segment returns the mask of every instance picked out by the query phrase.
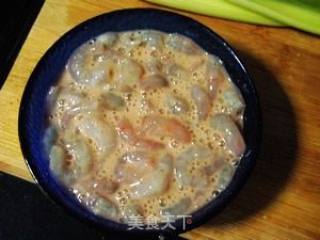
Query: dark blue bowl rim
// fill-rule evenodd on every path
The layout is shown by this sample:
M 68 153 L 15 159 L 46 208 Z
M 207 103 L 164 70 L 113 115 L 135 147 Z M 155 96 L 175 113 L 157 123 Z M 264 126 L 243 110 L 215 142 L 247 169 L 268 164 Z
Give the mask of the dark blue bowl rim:
M 233 49 L 219 36 L 207 27 L 188 17 L 168 11 L 146 8 L 135 8 L 114 11 L 94 17 L 80 24 L 63 35 L 45 54 L 38 63 L 31 75 L 24 91 L 20 106 L 18 123 L 20 144 L 27 165 L 34 179 L 39 185 L 43 192 L 74 216 L 94 226 L 107 231 L 127 232 L 129 226 L 111 221 L 95 215 L 79 205 L 73 197 L 48 173 L 43 174 L 37 161 L 45 161 L 40 157 L 41 147 L 36 148 L 31 138 L 36 130 L 41 130 L 36 123 L 44 120 L 44 114 L 40 115 L 34 110 L 37 106 L 44 112 L 44 101 L 43 96 L 47 95 L 49 87 L 54 84 L 54 80 L 49 81 L 50 86 L 45 87 L 46 91 L 41 92 L 39 85 L 43 84 L 43 75 L 49 78 L 50 67 L 54 67 L 61 49 L 67 51 L 62 57 L 65 61 L 59 65 L 65 65 L 66 60 L 74 49 L 86 40 L 108 31 L 119 31 L 143 29 L 153 29 L 168 32 L 177 32 L 191 38 L 210 53 L 217 55 L 222 59 L 229 74 L 242 93 L 246 103 L 246 108 L 244 116 L 244 135 L 247 145 L 246 151 L 230 184 L 219 196 L 197 211 L 192 214 L 192 222 L 184 227 L 181 219 L 173 223 L 177 233 L 192 229 L 202 224 L 220 212 L 236 195 L 241 189 L 247 180 L 255 164 L 261 140 L 261 118 L 258 98 L 255 87 L 246 69 Z M 162 234 L 171 233 L 172 229 L 158 230 L 142 230 L 136 229 L 129 232 L 139 234 Z M 74 41 L 71 49 L 67 50 L 64 46 L 79 36 L 83 38 Z M 42 96 L 42 103 L 37 103 L 36 93 Z M 116 21 L 113 26 L 108 22 Z M 35 118 L 43 118 L 41 120 Z

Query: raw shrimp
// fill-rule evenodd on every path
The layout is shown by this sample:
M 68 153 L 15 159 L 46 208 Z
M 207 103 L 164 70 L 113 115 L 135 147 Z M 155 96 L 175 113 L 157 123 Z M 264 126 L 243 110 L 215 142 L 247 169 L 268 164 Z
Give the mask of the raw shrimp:
M 96 151 L 100 157 L 104 157 L 111 153 L 115 148 L 117 144 L 116 134 L 112 127 L 108 123 L 104 121 L 99 119 L 98 116 L 90 115 L 87 114 L 82 116 L 77 122 L 77 129 L 79 129 L 80 133 L 89 140 L 95 145 Z
M 64 183 L 71 184 L 82 176 L 88 173 L 89 170 L 92 165 L 92 156 L 89 148 L 85 142 L 80 139 L 72 138 L 74 139 L 63 139 L 67 143 L 65 148 L 58 145 L 53 145 L 50 152 L 49 156 L 50 160 L 50 168 L 56 176 L 58 176 Z
M 135 48 L 144 46 L 144 49 L 151 50 L 161 50 L 163 46 L 163 40 L 162 35 L 157 32 L 153 31 L 147 31 L 149 30 L 145 31 L 138 32 L 132 33 L 134 32 L 123 33 L 121 38 L 120 39 L 121 43 L 120 44 L 124 46 L 129 51 Z
M 139 181 L 146 173 L 151 172 L 155 168 L 156 162 L 156 157 L 154 154 L 144 151 L 134 151 L 132 152 L 128 152 L 122 156 L 121 157 L 118 161 L 118 162 L 115 168 L 115 175 L 117 179 L 117 181 L 122 182 L 129 184 L 133 184 Z
M 84 97 L 78 92 L 75 91 L 69 87 L 65 87 L 65 88 L 58 90 L 52 91 L 52 94 L 55 92 L 55 100 L 56 104 L 53 109 L 54 112 L 63 112 L 72 111 L 80 105 Z M 51 97 L 53 97 L 53 95 L 49 95 Z
M 124 207 L 120 207 L 121 222 L 129 223 L 132 222 L 132 217 L 137 217 L 143 219 L 143 211 L 141 207 L 139 205 L 135 204 L 129 204 Z
M 172 64 L 167 64 L 164 66 L 164 70 L 163 70 L 166 75 L 170 77 L 174 77 L 175 79 L 179 79 L 179 80 L 183 79 L 187 79 L 189 76 L 189 75 L 188 71 L 181 66 L 176 63 L 170 63 Z
M 140 83 L 140 87 L 145 90 L 150 90 L 168 86 L 168 82 L 166 78 L 164 76 L 156 74 L 157 75 L 153 75 L 145 76 L 145 77 L 141 79 Z
M 146 75 L 158 75 L 162 73 L 163 67 L 163 66 L 159 60 L 153 59 L 149 61 L 145 63 L 144 62 L 144 66 L 143 64 L 144 70 Z
M 84 84 L 95 85 L 104 81 L 110 83 L 114 84 L 116 88 L 122 91 L 129 91 L 137 82 L 143 74 L 143 70 L 142 66 L 133 60 L 120 55 L 120 54 L 113 50 L 109 49 L 106 45 L 106 41 L 102 38 L 97 41 L 92 43 L 94 44 L 87 43 L 79 47 L 70 58 L 67 67 L 73 78 L 80 83 Z
M 180 154 L 177 158 L 175 164 L 175 176 L 179 187 L 182 188 L 188 186 L 199 188 L 207 186 L 208 181 L 207 176 L 198 171 L 194 173 L 191 173 L 189 167 L 197 162 L 201 165 L 205 160 L 209 164 L 213 162 L 211 159 L 213 158 L 212 153 L 210 150 L 202 146 L 197 145 L 189 148 Z
M 107 199 L 108 198 L 114 193 L 115 193 L 118 188 L 119 188 L 119 184 L 115 181 L 113 181 L 107 178 L 103 178 L 101 179 L 94 180 L 91 182 L 94 182 L 93 189 L 94 193 L 102 197 Z
M 55 143 L 58 137 L 58 130 L 57 126 L 56 126 L 52 124 L 52 125 L 45 130 L 43 142 L 44 148 L 47 154 L 49 154 L 51 150 L 51 148 Z
M 61 146 L 57 145 L 53 145 L 49 151 L 50 166 L 49 164 L 49 166 L 51 171 L 61 180 L 67 183 L 71 181 L 65 176 L 64 177 L 63 169 L 64 165 L 64 161 L 66 154 L 64 150 Z
M 62 128 L 66 128 L 70 121 L 78 114 L 82 112 L 87 112 L 96 110 L 97 105 L 97 101 L 91 101 L 87 98 L 85 94 L 76 91 L 70 87 L 66 87 L 62 89 L 50 91 L 52 94 L 47 101 L 51 101 L 50 97 L 51 99 L 55 94 L 56 104 L 52 109 L 51 113 L 61 116 L 57 122 L 57 127 Z
M 210 179 L 213 176 L 224 169 L 227 169 L 227 166 L 231 165 L 225 161 L 223 155 L 219 154 L 221 153 L 211 151 L 207 148 L 200 145 L 194 145 L 180 154 L 177 158 L 175 164 L 175 177 L 177 181 L 179 188 L 182 189 L 185 187 L 191 187 L 201 192 L 207 189 Z M 194 169 L 191 171 L 189 166 L 194 166 Z M 229 175 L 224 177 L 226 178 L 231 176 Z
M 214 57 L 210 55 L 208 58 L 208 62 L 206 66 L 206 75 L 205 75 L 208 82 L 208 91 L 211 99 L 215 99 L 216 96 L 218 91 L 218 88 L 221 88 L 221 86 L 226 80 L 224 73 L 223 69 L 222 71 L 222 66 L 219 62 L 219 60 Z
M 166 100 L 166 102 L 168 106 L 170 112 L 174 114 L 184 114 L 188 112 L 189 108 L 189 106 L 186 100 L 180 97 L 178 97 L 172 94 L 168 94 Z
M 93 175 L 89 175 L 77 181 L 76 183 L 72 185 L 72 191 L 73 193 L 79 201 L 81 203 L 90 209 L 94 213 L 101 216 L 112 219 L 117 220 L 120 212 L 118 204 L 113 199 L 112 195 L 118 188 L 118 184 L 108 179 L 98 179 Z
M 221 136 L 225 142 L 226 144 L 227 149 L 231 151 L 234 156 L 239 157 L 244 153 L 246 146 L 242 136 L 237 126 L 234 122 L 228 115 L 224 114 L 216 114 L 210 119 L 210 123 L 211 127 L 217 131 Z
M 73 54 L 70 58 L 68 62 L 67 67 L 72 77 L 78 82 L 82 84 L 94 85 L 104 80 L 106 76 L 107 64 L 108 66 L 110 55 L 110 51 L 107 51 L 104 47 L 100 42 L 92 41 L 93 42 L 88 42 L 76 49 Z
M 192 138 L 190 131 L 184 126 L 181 122 L 174 118 L 168 118 L 160 116 L 155 115 L 151 115 L 143 118 L 142 125 L 142 131 L 144 134 L 148 134 L 159 137 L 169 137 L 183 143 L 187 143 L 191 142 Z
M 117 130 L 119 135 L 126 141 L 130 144 L 134 146 L 143 148 L 151 150 L 154 150 L 163 148 L 164 146 L 162 143 L 152 140 L 144 138 L 140 136 L 139 135 L 130 122 L 126 119 L 122 119 L 118 124 L 116 127 Z
M 129 194 L 132 199 L 140 199 L 160 194 L 167 190 L 171 179 L 172 167 L 172 163 L 173 159 L 171 155 L 166 154 L 160 158 L 158 164 L 152 172 L 147 172 L 145 176 L 140 179 L 139 181 L 134 183 L 129 186 Z
M 163 47 L 163 39 L 162 34 L 158 33 L 160 32 L 150 31 L 145 31 L 142 35 L 147 47 L 152 48 L 157 50 L 161 50 Z
M 222 68 L 222 64 L 217 59 L 212 56 L 211 55 L 208 59 L 206 74 L 206 79 L 208 79 L 208 89 L 211 100 L 215 100 L 219 89 L 222 93 L 222 97 L 223 105 L 226 108 L 226 112 L 236 118 L 241 114 L 242 116 L 245 105 L 243 98 L 240 92 L 228 78 L 227 80 L 226 74 L 224 68 Z
M 165 44 L 171 48 L 180 52 L 191 55 L 200 54 L 201 52 L 199 46 L 196 44 L 191 40 L 183 36 L 175 34 L 169 34 L 165 40 Z
M 191 89 L 191 95 L 197 108 L 197 112 L 198 114 L 199 120 L 205 120 L 207 117 L 209 113 L 211 106 L 211 102 L 208 93 L 198 85 L 193 85 Z
M 226 188 L 232 179 L 233 174 L 234 176 L 235 168 L 233 167 L 229 164 L 225 164 L 221 170 L 220 174 L 219 175 L 218 182 L 218 186 L 219 190 L 222 190 Z
M 120 110 L 124 108 L 126 104 L 125 105 L 125 100 L 120 96 L 112 92 L 108 92 L 101 94 L 101 95 L 99 99 L 100 101 L 100 106 L 101 106 L 106 109 L 111 110 Z
M 130 92 L 142 77 L 144 71 L 142 66 L 137 62 L 131 59 L 123 57 L 119 57 L 118 56 L 117 61 L 112 70 L 110 70 L 110 83 L 113 84 L 116 89 L 123 92 Z
M 79 172 L 84 173 L 88 172 L 92 164 L 91 160 L 93 160 L 91 152 L 89 147 L 87 143 L 81 138 L 77 136 L 76 135 L 75 137 L 73 133 L 67 134 L 66 132 L 65 136 L 63 136 L 62 140 L 66 149 L 68 156 L 67 160 L 69 161 L 65 162 L 72 168 L 73 168 L 77 167 Z
M 99 196 L 92 207 L 92 210 L 95 214 L 106 217 L 107 218 L 113 219 L 117 219 L 119 214 L 119 210 L 116 204 L 109 200 L 104 198 L 99 198 Z
M 226 113 L 230 114 L 234 119 L 238 119 L 243 113 L 245 106 L 245 104 L 242 96 L 238 89 L 234 86 L 232 85 L 230 86 L 224 90 L 222 95 L 223 105 L 224 105 L 226 109 Z
M 99 196 L 87 189 L 84 189 L 83 186 L 79 186 L 73 190 L 73 192 L 79 201 L 81 203 L 90 209 L 93 213 L 106 218 L 111 219 L 117 220 L 119 215 L 119 208 L 115 202 L 113 202 L 111 198 L 101 197 Z
M 162 210 L 161 213 L 163 215 L 169 215 L 173 216 L 178 217 L 178 215 L 182 215 L 189 211 L 188 210 L 188 209 L 191 205 L 191 199 L 188 197 L 182 199 L 172 206 L 168 208 Z
M 86 195 L 94 195 L 103 198 L 107 199 L 111 199 L 113 194 L 118 190 L 119 186 L 118 182 L 106 177 L 101 178 L 96 176 L 92 170 L 88 174 L 81 178 L 74 184 L 73 183 L 72 187 L 74 191 L 78 191 Z
M 139 113 L 143 116 L 150 114 L 153 114 L 156 109 L 153 103 L 149 100 L 143 97 L 139 100 L 139 106 L 140 104 L 139 111 L 140 109 Z
M 110 47 L 114 46 L 117 41 L 118 41 L 119 37 L 117 33 L 107 33 L 103 34 L 97 37 L 96 40 L 97 42 L 102 44 L 104 49 L 110 48 Z
M 95 111 L 97 107 L 97 102 L 95 101 L 83 100 L 81 104 L 78 105 L 68 111 L 65 111 L 62 117 L 60 123 L 59 121 L 59 126 L 64 129 L 68 128 L 69 127 L 69 123 L 78 115 L 86 113 L 93 111 Z
M 56 86 L 52 86 L 49 91 L 47 97 L 46 102 L 47 100 L 47 109 L 50 109 L 52 111 L 53 108 L 54 110 L 57 100 L 57 98 L 61 89 L 61 88 Z

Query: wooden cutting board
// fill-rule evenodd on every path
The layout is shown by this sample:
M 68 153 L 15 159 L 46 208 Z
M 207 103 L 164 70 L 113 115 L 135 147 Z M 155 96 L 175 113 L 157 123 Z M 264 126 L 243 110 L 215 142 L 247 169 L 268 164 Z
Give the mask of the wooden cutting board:
M 273 240 L 320 239 L 320 46 L 320 38 L 295 30 L 283 28 L 271 28 L 245 24 L 181 12 L 205 24 L 222 36 L 235 48 L 248 67 L 259 93 L 263 115 L 263 143 L 258 163 L 251 178 L 241 193 L 227 209 L 208 223 L 190 232 L 184 234 L 183 236 L 190 239 L 250 239 Z M 24 87 L 34 67 L 46 50 L 64 33 L 88 18 L 116 9 L 134 7 L 158 7 L 141 1 L 129 0 L 114 1 L 110 0 L 47 0 L 21 51 L 11 72 L 0 93 L 0 170 L 33 181 L 25 165 L 19 146 L 17 124 L 19 104 Z

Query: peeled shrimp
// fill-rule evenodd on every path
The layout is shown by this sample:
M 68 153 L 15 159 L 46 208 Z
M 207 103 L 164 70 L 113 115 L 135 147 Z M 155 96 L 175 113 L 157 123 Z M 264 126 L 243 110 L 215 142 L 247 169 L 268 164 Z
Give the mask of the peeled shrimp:
M 131 89 L 133 85 L 137 83 L 137 81 L 141 76 L 143 72 L 143 68 L 135 61 L 120 55 L 116 52 L 106 47 L 106 43 L 110 40 L 102 38 L 92 44 L 87 43 L 79 47 L 70 58 L 67 67 L 73 78 L 78 82 L 84 84 L 94 85 L 104 81 L 108 83 L 114 83 L 119 90 L 123 91 L 127 91 Z
M 191 95 L 194 101 L 197 108 L 197 110 L 198 116 L 200 120 L 205 120 L 207 117 L 209 113 L 211 105 L 211 102 L 208 93 L 198 85 L 193 85 L 191 89 Z
M 119 188 L 119 184 L 116 182 L 106 178 L 101 178 L 103 179 L 94 180 L 93 183 L 93 192 L 98 195 L 102 197 L 107 199 L 109 198 L 111 194 L 115 193 L 118 188 Z
M 50 152 L 49 156 L 50 160 L 50 168 L 56 176 L 58 176 L 64 183 L 69 184 L 75 181 L 79 178 L 85 174 L 87 174 L 89 170 L 92 163 L 92 159 L 90 151 L 87 145 L 81 140 L 78 139 L 72 142 L 68 142 L 65 149 L 58 145 L 53 145 Z
M 106 92 L 108 93 L 103 93 L 100 97 L 100 106 L 101 106 L 106 109 L 111 110 L 119 110 L 125 107 L 125 100 L 120 96 L 116 94 L 111 92 Z
M 177 215 L 183 215 L 189 212 L 188 211 L 188 210 L 191 205 L 191 199 L 187 197 L 185 198 L 183 198 L 178 202 L 172 206 L 167 208 L 163 209 L 161 213 L 163 215 L 171 215 L 177 217 L 179 216 Z
M 222 71 L 222 66 L 219 62 L 219 60 L 212 56 L 209 56 L 208 58 L 208 62 L 206 68 L 206 78 L 208 82 L 208 91 L 211 98 L 212 99 L 214 99 L 216 97 L 218 89 L 222 85 L 225 80 L 225 76 L 223 70 Z
M 239 90 L 234 86 L 232 82 L 230 82 L 230 85 L 226 84 L 226 81 L 230 81 L 226 77 L 226 73 L 225 73 L 221 63 L 219 63 L 219 60 L 211 56 L 208 59 L 206 74 L 206 78 L 208 79 L 208 90 L 211 99 L 215 99 L 220 88 L 222 92 L 222 98 L 223 104 L 226 108 L 226 113 L 230 114 L 234 117 L 236 117 L 241 114 L 242 114 L 244 109 L 245 105 L 243 98 Z
M 64 138 L 63 140 L 65 144 L 65 147 L 69 157 L 68 161 L 69 167 L 78 169 L 76 170 L 83 174 L 88 172 L 92 164 L 91 162 L 92 158 L 91 153 L 89 147 L 86 142 L 80 138 L 76 138 L 68 139 Z
M 43 142 L 44 148 L 47 154 L 48 153 L 49 155 L 52 146 L 53 146 L 58 136 L 57 126 L 52 125 L 45 130 Z
M 233 174 L 234 176 L 235 168 L 229 164 L 226 164 L 222 169 L 219 175 L 218 183 L 218 187 L 221 189 L 225 189 L 228 185 L 232 179 Z
M 151 115 L 143 118 L 142 125 L 142 130 L 144 134 L 148 134 L 156 136 L 161 138 L 162 137 L 170 137 L 178 141 L 183 143 L 187 143 L 191 142 L 192 138 L 190 131 L 184 126 L 181 122 L 174 118 L 168 118 L 155 115 Z
M 118 124 L 116 127 L 117 130 L 119 135 L 126 141 L 130 144 L 134 146 L 143 148 L 145 149 L 154 150 L 163 148 L 164 146 L 162 143 L 152 140 L 144 138 L 140 136 L 139 135 L 130 122 L 126 119 L 122 119 Z
M 155 109 L 155 106 L 154 105 L 150 100 L 143 97 L 142 96 L 139 102 L 140 105 L 139 110 L 140 110 L 139 112 L 141 116 L 143 116 L 154 113 Z
M 140 32 L 134 33 L 122 33 L 121 44 L 122 45 L 126 46 L 126 48 L 130 50 L 141 45 L 148 49 L 149 47 L 152 51 L 152 49 L 161 50 L 163 46 L 163 41 L 162 36 L 159 32 L 153 31 L 145 31 L 145 30 Z
M 66 154 L 64 150 L 61 146 L 55 145 L 53 145 L 50 150 L 49 155 L 50 162 L 49 166 L 53 173 L 61 179 L 61 177 L 64 177 L 63 172 L 63 163 L 66 156 Z M 66 182 L 68 182 L 67 180 Z
M 143 219 L 143 212 L 142 208 L 138 205 L 134 204 L 130 204 L 120 208 L 121 222 L 129 223 L 131 221 L 132 223 L 132 217 L 141 217 L 139 218 Z
M 76 108 L 79 107 L 83 99 L 83 95 L 82 97 L 81 94 L 67 87 L 66 87 L 62 89 L 56 94 L 55 100 L 56 102 L 54 109 L 52 109 L 56 112 L 62 112 L 71 111 Z
M 245 107 L 245 104 L 243 98 L 238 89 L 234 86 L 231 86 L 225 90 L 224 91 L 222 96 L 223 104 L 225 105 L 226 109 L 226 113 L 230 114 L 231 115 L 235 118 L 239 116 L 240 115 L 242 115 Z
M 87 101 L 82 101 L 80 105 L 76 106 L 68 111 L 65 112 L 60 120 L 59 125 L 61 128 L 65 129 L 69 127 L 69 123 L 79 114 L 83 113 L 87 113 L 91 111 L 95 110 L 97 105 L 95 101 L 91 101 L 85 100 Z
M 100 156 L 104 156 L 110 154 L 115 148 L 117 143 L 116 140 L 116 136 L 115 132 L 111 126 L 108 123 L 101 120 L 96 116 L 91 115 L 87 114 L 88 115 L 84 115 L 79 119 L 77 123 L 77 127 L 82 135 L 88 139 L 90 139 L 93 143 L 99 155 Z
M 87 195 L 90 195 L 100 197 L 106 199 L 111 199 L 113 194 L 118 190 L 119 186 L 117 182 L 107 178 L 106 177 L 102 178 L 97 178 L 91 171 L 90 173 L 86 175 L 80 179 L 74 184 L 72 186 L 73 191 Z
M 145 74 L 148 75 L 156 75 L 161 74 L 163 66 L 162 65 L 160 61 L 159 60 L 151 59 L 150 60 L 145 63 L 144 63 L 143 67 L 144 67 Z
M 188 71 L 181 66 L 176 63 L 171 63 L 173 64 L 166 64 L 164 67 L 164 72 L 167 76 L 172 77 L 179 79 L 184 79 L 188 78 Z
M 234 122 L 228 115 L 224 114 L 218 114 L 213 116 L 210 120 L 210 125 L 213 129 L 217 130 L 225 142 L 226 144 L 227 149 L 231 151 L 234 156 L 239 157 L 244 153 L 246 146 L 243 138 L 237 126 Z
M 171 113 L 176 114 L 184 114 L 189 110 L 189 106 L 186 100 L 180 97 L 174 96 L 176 95 L 168 94 L 166 98 L 166 102 Z
M 159 88 L 168 86 L 168 82 L 166 78 L 164 76 L 157 74 L 156 75 L 152 75 L 146 76 L 145 77 L 141 79 L 140 83 L 140 87 L 145 90 L 150 90 Z
M 110 75 L 111 80 L 110 82 L 114 84 L 116 89 L 125 92 L 131 91 L 132 89 L 138 82 L 141 78 L 143 74 L 143 69 L 141 65 L 135 61 L 131 59 L 123 57 L 118 57 L 117 63 L 116 64 L 113 69 L 111 76 Z
M 114 220 L 118 219 L 119 215 L 119 210 L 115 203 L 114 203 L 111 201 L 104 198 L 98 198 L 95 202 L 91 209 L 95 214 L 106 217 L 107 218 L 114 219 Z
M 128 32 L 124 32 L 119 40 L 120 40 L 120 46 L 125 46 L 122 48 L 130 50 L 135 48 L 142 43 L 143 39 L 142 35 L 138 33 L 134 32 L 136 33 Z
M 46 101 L 47 99 L 47 108 L 51 110 L 53 109 L 56 103 L 57 99 L 58 96 L 60 91 L 61 91 L 61 88 L 56 86 L 54 86 L 50 88 L 48 95 Z
M 67 128 L 67 126 L 72 118 L 73 118 L 78 114 L 82 112 L 86 112 L 95 110 L 97 106 L 97 102 L 95 101 L 91 101 L 84 95 L 76 91 L 69 87 L 65 87 L 64 89 L 59 90 L 57 94 L 56 95 L 56 101 L 54 107 L 53 105 L 52 113 L 55 114 L 62 115 L 62 117 L 59 117 L 57 123 L 58 127 L 63 128 Z
M 206 190 L 210 180 L 210 176 L 211 177 L 222 170 L 228 165 L 232 166 L 224 160 L 224 156 L 218 152 L 214 152 L 207 148 L 203 146 L 199 145 L 194 145 L 189 148 L 183 152 L 177 157 L 174 168 L 175 177 L 179 188 L 188 187 L 194 188 L 198 191 L 202 191 Z M 195 166 L 191 172 L 190 166 Z M 224 177 L 227 178 L 227 176 Z
M 212 154 L 210 150 L 202 146 L 197 145 L 189 148 L 180 154 L 177 158 L 175 164 L 175 176 L 178 184 L 180 188 L 184 186 L 200 186 L 207 185 L 207 176 L 198 172 L 194 174 L 192 174 L 189 170 L 190 165 L 191 167 L 192 162 L 199 161 L 209 161 L 211 164 L 211 160 Z M 195 181 L 195 176 L 198 176 L 197 181 Z
M 105 50 L 102 43 L 95 42 L 91 42 L 93 43 L 87 42 L 89 43 L 84 44 L 75 50 L 73 54 L 70 58 L 67 67 L 72 77 L 79 83 L 84 84 L 94 85 L 100 82 L 105 79 L 107 67 L 109 60 L 109 56 L 110 52 Z
M 104 48 L 106 49 L 107 48 L 112 47 L 116 43 L 118 39 L 118 35 L 115 33 L 107 33 L 103 34 L 97 37 L 96 41 L 99 43 L 102 43 Z
M 192 55 L 197 54 L 198 54 L 201 52 L 199 47 L 191 40 L 181 35 L 175 34 L 169 34 L 165 40 L 165 44 L 173 49 L 183 53 Z
M 166 154 L 160 158 L 158 163 L 155 169 L 151 172 L 149 172 L 137 182 L 130 185 L 129 189 L 129 194 L 132 199 L 140 199 L 154 195 L 160 194 L 167 190 L 170 181 L 172 170 L 172 163 L 173 159 L 171 155 Z
M 156 162 L 156 157 L 152 154 L 148 152 L 142 151 L 134 151 L 132 152 L 128 152 L 122 156 L 121 157 L 118 161 L 118 162 L 115 168 L 115 176 L 117 177 L 117 181 L 124 183 L 131 184 L 139 181 L 146 173 L 150 172 L 155 168 Z
M 147 46 L 147 47 L 159 50 L 162 49 L 163 45 L 163 38 L 161 33 L 154 31 L 144 31 L 142 35 L 143 35 L 143 40 L 146 42 Z
M 118 186 L 113 182 L 111 182 L 106 179 L 102 179 L 96 180 L 93 175 L 82 179 L 74 184 L 73 183 L 72 190 L 73 193 L 79 201 L 81 203 L 87 207 L 93 212 L 98 215 L 106 217 L 111 219 L 118 220 L 120 212 L 118 206 L 112 197 L 112 193 L 114 193 Z

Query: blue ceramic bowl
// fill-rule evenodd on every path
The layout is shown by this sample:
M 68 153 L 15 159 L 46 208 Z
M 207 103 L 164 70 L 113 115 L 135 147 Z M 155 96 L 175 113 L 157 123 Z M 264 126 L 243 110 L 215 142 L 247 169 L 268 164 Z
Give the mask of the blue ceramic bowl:
M 95 215 L 82 206 L 65 188 L 58 183 L 49 170 L 49 159 L 44 150 L 43 137 L 46 126 L 46 97 L 51 86 L 55 84 L 64 68 L 67 61 L 73 51 L 84 42 L 96 36 L 109 31 L 113 32 L 142 29 L 152 29 L 170 33 L 177 33 L 182 34 L 192 39 L 208 52 L 218 56 L 223 62 L 232 79 L 241 91 L 246 104 L 244 116 L 244 137 L 247 147 L 245 153 L 229 186 L 215 199 L 202 208 L 192 214 L 192 223 L 183 227 L 183 220 L 177 220 L 173 225 L 177 230 L 166 229 L 162 230 L 131 230 L 130 233 L 155 234 L 164 234 L 173 232 L 178 233 L 196 227 L 214 216 L 227 205 L 239 191 L 247 179 L 254 165 L 260 140 L 260 116 L 257 96 L 255 88 L 245 68 L 234 51 L 221 37 L 205 26 L 187 17 L 166 11 L 151 9 L 129 9 L 107 13 L 91 19 L 77 26 L 65 34 L 49 49 L 36 66 L 27 84 L 20 107 L 19 122 L 19 134 L 21 146 L 26 161 L 33 176 L 45 193 L 70 213 L 77 217 L 102 229 L 124 233 L 128 231 L 128 225 L 114 222 Z

